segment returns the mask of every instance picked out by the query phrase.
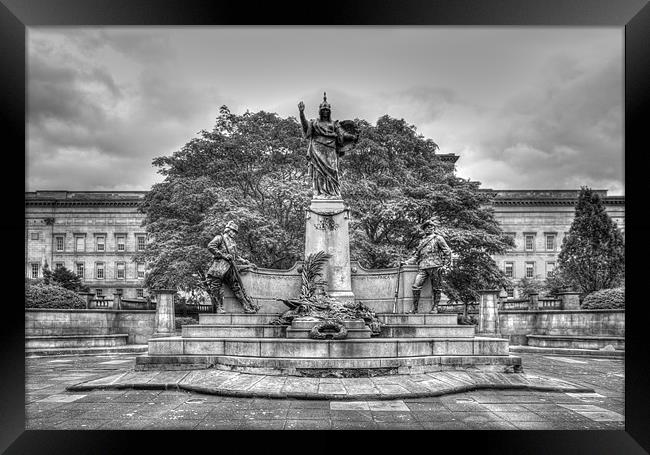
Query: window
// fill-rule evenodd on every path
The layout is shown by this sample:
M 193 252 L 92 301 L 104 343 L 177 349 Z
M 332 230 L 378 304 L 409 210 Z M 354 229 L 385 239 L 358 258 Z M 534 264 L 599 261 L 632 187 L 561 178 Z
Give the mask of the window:
M 39 232 L 32 232 L 30 238 L 32 240 L 39 240 Z
M 510 298 L 514 298 L 514 288 L 508 288 L 506 291 L 509 299 Z
M 55 264 L 55 270 L 61 268 L 65 267 L 64 266 L 64 263 L 58 262 L 56 263 Z
M 526 262 L 525 268 L 526 272 L 526 278 L 534 278 L 535 264 L 534 262 Z
M 125 251 L 125 236 L 121 235 L 116 237 L 117 249 L 117 251 L 121 252 Z
M 38 278 L 39 274 L 40 265 L 37 263 L 32 263 L 31 266 L 31 278 Z
M 145 264 L 142 262 L 138 262 L 137 265 L 137 278 L 141 279 L 145 277 Z
M 555 262 L 547 262 L 546 267 L 546 276 L 548 277 L 552 276 L 553 272 L 555 269 Z
M 556 248 L 556 235 L 554 234 L 547 234 L 546 237 L 546 250 L 550 251 L 554 251 Z
M 114 295 L 122 295 L 123 293 L 123 289 L 121 288 L 116 288 L 114 292 Z
M 123 262 L 119 262 L 117 263 L 116 274 L 116 278 L 119 279 L 125 279 L 125 263 Z
M 144 298 L 144 290 L 140 288 L 139 288 L 137 289 L 136 290 L 136 297 L 139 298 Z
M 76 273 L 78 277 L 83 279 L 85 270 L 84 263 L 80 262 L 81 263 L 76 263 Z
M 506 277 L 511 278 L 515 277 L 514 276 L 514 263 L 512 262 L 505 262 L 504 267 L 504 269 Z
M 96 290 L 95 288 L 96 297 L 98 297 L 98 298 L 103 296 L 103 289 L 99 288 L 97 288 Z
M 99 262 L 97 263 L 96 264 L 96 278 L 99 279 L 104 279 L 105 276 L 104 271 L 104 264 L 103 262 Z
M 85 250 L 85 237 L 83 236 L 76 236 L 75 239 L 75 251 L 80 252 L 86 251 Z
M 55 250 L 59 252 L 64 251 L 64 237 L 62 236 L 56 236 L 55 239 Z
M 105 237 L 103 236 L 97 236 L 96 239 L 96 251 L 105 251 Z
M 534 235 L 532 234 L 526 234 L 525 237 L 525 250 L 528 251 L 533 251 L 534 249 Z
M 137 251 L 144 251 L 145 249 L 145 236 L 138 236 L 136 237 L 137 245 Z

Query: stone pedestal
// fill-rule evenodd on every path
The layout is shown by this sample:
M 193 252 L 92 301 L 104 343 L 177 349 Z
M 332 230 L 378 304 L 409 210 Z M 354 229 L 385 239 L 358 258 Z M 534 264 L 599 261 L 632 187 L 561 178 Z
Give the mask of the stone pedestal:
M 114 293 L 114 297 L 113 308 L 117 310 L 121 310 L 122 308 L 122 291 L 116 290 Z
M 561 299 L 561 310 L 580 310 L 579 292 L 560 292 L 559 295 Z
M 164 337 L 175 336 L 175 326 L 174 295 L 176 294 L 176 290 L 168 289 L 159 289 L 154 291 L 157 296 L 155 323 L 155 329 L 153 337 Z
M 312 199 L 311 203 L 306 215 L 306 226 L 305 257 L 320 250 L 332 255 L 324 269 L 322 278 L 328 283 L 327 291 L 330 296 L 344 302 L 354 302 L 354 295 L 352 291 L 348 225 L 349 219 L 349 212 L 342 199 Z
M 530 292 L 529 295 L 529 310 L 532 311 L 537 311 L 539 308 L 539 293 L 535 292 Z
M 477 335 L 484 336 L 500 336 L 499 326 L 498 305 L 498 300 L 499 290 L 480 290 L 480 299 L 478 319 L 478 330 Z

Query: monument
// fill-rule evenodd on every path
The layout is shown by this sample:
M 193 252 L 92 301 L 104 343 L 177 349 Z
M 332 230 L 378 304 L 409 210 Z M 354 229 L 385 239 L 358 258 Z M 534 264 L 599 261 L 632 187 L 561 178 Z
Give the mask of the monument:
M 354 295 L 352 291 L 348 223 L 350 217 L 349 209 L 341 198 L 338 161 L 346 152 L 353 148 L 358 140 L 358 133 L 352 121 L 331 121 L 331 107 L 325 95 L 319 107 L 319 118 L 307 121 L 304 112 L 305 107 L 302 101 L 298 105 L 301 124 L 305 138 L 309 140 L 307 149 L 308 173 L 312 182 L 313 195 L 306 217 L 305 256 L 322 251 L 330 255 L 329 263 L 324 272 L 323 278 L 327 283 L 329 296 L 345 302 L 354 302 Z
M 450 251 L 443 238 L 435 233 L 435 226 L 425 226 L 427 235 L 411 260 L 399 268 L 370 270 L 350 261 L 348 224 L 351 214 L 341 194 L 338 160 L 358 142 L 359 134 L 352 121 L 331 121 L 331 107 L 325 95 L 319 107 L 319 118 L 307 121 L 304 114 L 304 102 L 298 105 L 303 133 L 308 142 L 307 157 L 313 195 L 306 212 L 304 260 L 287 270 L 255 269 L 239 277 L 239 281 L 229 280 L 232 289 L 223 289 L 218 314 L 200 314 L 199 324 L 183 325 L 181 335 L 153 338 L 148 341 L 148 354 L 136 358 L 136 369 L 180 369 L 215 368 L 254 373 L 307 376 L 369 376 L 391 374 L 409 374 L 450 369 L 468 368 L 502 372 L 517 372 L 521 370 L 521 358 L 509 355 L 508 340 L 489 335 L 477 337 L 474 325 L 457 325 L 457 314 L 437 314 L 440 297 L 440 271 L 448 262 Z M 235 260 L 237 255 L 215 246 L 224 239 L 215 239 L 211 244 L 216 263 Z M 418 315 L 418 305 L 427 292 L 427 277 L 431 280 L 432 312 Z M 225 273 L 237 272 L 236 264 L 229 262 L 213 267 Z M 219 277 L 221 273 L 214 269 L 212 275 Z

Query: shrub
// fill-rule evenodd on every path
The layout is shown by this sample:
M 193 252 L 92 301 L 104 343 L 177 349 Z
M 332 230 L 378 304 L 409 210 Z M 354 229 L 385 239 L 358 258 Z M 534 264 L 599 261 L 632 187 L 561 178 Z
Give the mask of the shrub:
M 56 309 L 86 309 L 86 301 L 72 291 L 59 286 L 40 284 L 34 285 L 27 285 L 25 289 L 25 308 Z
M 478 321 L 476 317 L 473 315 L 468 315 L 466 316 L 462 314 L 458 314 L 457 321 L 458 325 L 478 325 Z
M 198 319 L 195 319 L 191 317 L 176 317 L 175 320 L 175 329 L 180 330 L 182 325 L 198 324 Z
M 618 288 L 614 288 L 601 290 L 588 294 L 584 299 L 581 306 L 582 309 L 612 309 L 625 308 L 625 287 L 620 287 Z

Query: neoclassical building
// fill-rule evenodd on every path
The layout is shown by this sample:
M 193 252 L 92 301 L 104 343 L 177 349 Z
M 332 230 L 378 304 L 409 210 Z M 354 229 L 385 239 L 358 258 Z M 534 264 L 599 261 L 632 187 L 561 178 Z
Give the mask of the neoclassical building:
M 92 292 L 112 298 L 112 294 L 119 289 L 125 298 L 143 297 L 145 264 L 133 261 L 133 255 L 145 247 L 146 234 L 142 225 L 143 215 L 137 211 L 137 206 L 147 192 L 55 191 L 25 192 L 25 277 L 42 277 L 45 262 L 52 269 L 61 265 L 77 273 Z M 515 280 L 524 277 L 541 279 L 554 269 L 563 238 L 568 232 L 573 220 L 579 190 L 498 190 L 484 189 L 494 195 L 493 205 L 495 216 L 505 231 L 514 237 L 516 246 L 505 254 L 494 258 L 505 273 Z M 609 214 L 623 232 L 625 216 L 624 196 L 609 196 L 606 190 L 598 190 Z M 508 292 L 516 298 L 517 293 L 515 289 Z

